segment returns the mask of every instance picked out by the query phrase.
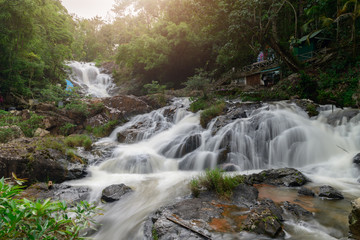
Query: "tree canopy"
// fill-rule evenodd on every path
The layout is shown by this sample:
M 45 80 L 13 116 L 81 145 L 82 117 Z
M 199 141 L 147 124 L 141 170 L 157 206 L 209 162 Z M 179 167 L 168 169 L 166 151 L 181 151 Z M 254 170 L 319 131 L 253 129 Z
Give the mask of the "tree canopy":
M 302 37 L 321 31 L 328 47 L 345 49 L 352 53 L 352 57 L 357 57 L 360 19 L 360 8 L 358 0 L 239 0 L 116 0 L 112 10 L 115 15 L 113 21 L 107 22 L 99 17 L 84 19 L 69 15 L 59 0 L 0 0 L 0 66 L 1 92 L 16 91 L 25 95 L 30 95 L 46 84 L 61 82 L 64 78 L 64 61 L 72 59 L 84 61 L 116 61 L 119 67 L 116 76 L 129 81 L 138 80 L 142 85 L 156 81 L 171 88 L 180 88 L 185 81 L 196 73 L 196 69 L 201 69 L 216 77 L 234 68 L 239 68 L 254 62 L 259 51 L 270 48 L 274 50 L 275 54 L 293 71 L 299 71 L 304 67 L 293 55 L 292 48 L 298 45 Z

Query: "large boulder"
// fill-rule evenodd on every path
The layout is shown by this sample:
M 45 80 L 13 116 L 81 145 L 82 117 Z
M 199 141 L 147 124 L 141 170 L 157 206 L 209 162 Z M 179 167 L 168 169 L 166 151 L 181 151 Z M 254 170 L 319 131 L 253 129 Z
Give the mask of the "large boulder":
M 295 217 L 297 219 L 306 219 L 304 220 L 310 219 L 313 217 L 313 213 L 312 213 L 309 211 L 308 211 L 302 207 L 296 204 L 293 204 L 287 201 L 286 201 L 282 203 L 282 207 L 286 212 L 286 213 L 291 215 Z
M 173 239 L 211 239 L 212 235 L 209 231 L 214 229 L 210 225 L 211 220 L 214 218 L 219 219 L 223 211 L 222 207 L 218 207 L 213 203 L 204 199 L 196 198 L 194 199 L 186 199 L 171 206 L 161 208 L 149 217 L 144 226 L 144 231 L 145 239 L 154 239 L 155 234 L 158 240 Z
M 358 116 L 360 112 L 360 110 L 358 109 L 340 109 L 342 110 L 337 110 L 330 114 L 327 118 L 327 123 L 333 126 L 336 126 L 345 122 L 354 121 L 354 122 L 358 122 L 359 121 L 359 117 Z
M 265 170 L 257 174 L 253 174 L 246 177 L 246 181 L 249 183 L 254 184 L 258 184 L 262 183 L 279 186 L 295 187 L 305 185 L 308 181 L 308 179 L 299 171 L 293 168 L 283 168 L 279 169 L 275 169 Z
M 353 162 L 356 166 L 360 167 L 360 153 L 356 154 L 353 158 Z
M 258 190 L 254 187 L 250 185 L 242 183 L 233 189 L 232 200 L 235 204 L 240 205 L 251 206 L 256 203 L 256 202 L 258 198 L 258 194 L 259 194 Z
M 72 186 L 60 184 L 52 184 L 51 182 L 47 183 L 40 182 L 32 185 L 26 189 L 20 194 L 19 198 L 26 198 L 34 200 L 51 198 L 53 200 L 64 201 L 71 205 L 75 204 L 79 202 L 84 201 L 88 199 L 90 195 L 90 188 L 82 186 Z
M 283 219 L 282 214 L 282 209 L 275 205 L 272 200 L 267 199 L 259 202 L 251 211 L 244 223 L 244 230 L 255 233 L 259 234 L 266 235 L 273 238 L 278 237 L 282 237 L 285 235 L 282 224 Z
M 319 192 L 319 197 L 322 197 L 330 199 L 344 199 L 344 196 L 337 190 L 330 186 L 326 185 L 322 186 L 321 185 Z
M 350 229 L 349 235 L 350 233 L 349 239 L 353 239 L 360 240 L 360 198 L 357 199 L 351 202 L 352 208 L 352 210 L 349 216 L 349 231 Z
M 133 191 L 132 189 L 124 184 L 115 184 L 105 188 L 102 192 L 101 200 L 105 202 L 112 202 L 120 200 L 123 196 Z
M 0 176 L 9 177 L 14 173 L 21 178 L 27 178 L 29 184 L 39 181 L 41 182 L 46 181 L 52 181 L 58 183 L 83 177 L 86 175 L 86 161 L 78 161 L 73 159 L 58 149 L 53 149 L 45 146 L 41 138 L 21 138 L 5 144 L 0 144 Z M 50 141 L 57 141 L 55 138 Z
M 301 195 L 314 197 L 315 195 L 315 193 L 310 189 L 303 187 L 302 187 L 298 190 L 298 194 Z

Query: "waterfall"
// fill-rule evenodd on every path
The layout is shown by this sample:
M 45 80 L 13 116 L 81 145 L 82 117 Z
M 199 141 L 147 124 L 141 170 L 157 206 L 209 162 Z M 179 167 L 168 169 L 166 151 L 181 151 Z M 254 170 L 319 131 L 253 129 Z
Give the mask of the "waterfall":
M 66 64 L 70 67 L 72 71 L 70 75 L 71 80 L 76 86 L 80 87 L 81 92 L 88 96 L 95 97 L 108 97 L 111 95 L 111 91 L 114 90 L 115 86 L 110 75 L 106 74 L 100 72 L 99 68 L 96 67 L 94 63 L 82 63 L 73 61 Z
M 176 99 L 172 105 L 146 114 L 136 116 L 125 124 L 116 128 L 109 137 L 102 139 L 96 143 L 99 147 L 113 145 L 114 149 L 109 158 L 103 159 L 89 168 L 90 177 L 72 182 L 73 185 L 86 185 L 93 189 L 92 200 L 99 199 L 102 189 L 114 183 L 124 183 L 135 189 L 134 194 L 120 201 L 106 206 L 107 212 L 101 221 L 105 226 L 96 234 L 95 239 L 142 239 L 142 224 L 147 215 L 159 207 L 172 202 L 177 198 L 189 193 L 187 186 L 188 181 L 204 169 L 219 167 L 225 169 L 229 168 L 244 173 L 251 171 L 270 168 L 293 167 L 300 169 L 316 184 L 331 184 L 352 197 L 360 197 L 360 188 L 357 182 L 358 172 L 352 165 L 352 157 L 360 152 L 360 133 L 359 114 L 350 121 L 343 120 L 334 126 L 328 124 L 327 119 L 332 112 L 326 108 L 317 118 L 310 118 L 304 110 L 294 104 L 280 102 L 242 109 L 235 104 L 226 115 L 213 119 L 205 130 L 200 125 L 200 113 L 188 112 L 189 99 Z M 309 239 L 318 239 L 315 232 Z

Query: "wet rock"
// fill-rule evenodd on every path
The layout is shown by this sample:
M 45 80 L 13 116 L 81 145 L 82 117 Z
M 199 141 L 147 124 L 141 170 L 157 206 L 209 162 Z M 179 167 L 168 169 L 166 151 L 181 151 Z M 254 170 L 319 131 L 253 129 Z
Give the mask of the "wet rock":
M 239 171 L 242 169 L 238 168 L 240 167 L 234 164 L 228 163 L 226 164 L 224 164 L 219 166 L 223 171 L 228 172 L 232 172 Z
M 64 201 L 71 205 L 78 203 L 78 202 L 87 200 L 90 194 L 90 188 L 81 186 L 73 186 L 58 184 L 51 185 L 51 188 L 49 188 L 49 183 L 45 183 L 41 182 L 42 183 L 36 183 L 32 185 L 26 189 L 21 193 L 19 197 L 22 198 L 35 199 L 33 200 L 40 199 L 45 199 L 50 198 L 54 200 Z
M 19 177 L 28 179 L 28 184 L 38 181 L 43 182 L 48 180 L 58 183 L 79 178 L 86 175 L 86 161 L 76 162 L 73 160 L 60 150 L 48 148 L 42 145 L 41 138 L 21 138 L 5 144 L 0 144 L 0 176 L 9 177 L 14 173 Z M 55 137 L 52 141 L 56 141 Z
M 112 202 L 120 200 L 123 196 L 133 191 L 132 189 L 124 184 L 114 184 L 116 185 L 112 185 L 105 188 L 102 192 L 101 200 L 105 202 Z
M 135 143 L 137 141 L 137 137 L 140 133 L 139 130 L 135 129 L 127 129 L 121 132 L 117 133 L 117 139 L 119 143 Z
M 13 125 L 15 126 L 4 126 L 0 127 L 0 131 L 7 133 L 3 135 L 2 135 L 0 139 L 0 142 L 6 143 L 18 138 L 24 137 L 24 135 L 22 131 L 19 126 Z
M 105 124 L 109 121 L 107 117 L 106 118 L 106 114 L 104 117 L 104 114 L 98 114 L 94 116 L 86 119 L 85 126 L 87 126 L 96 127 L 101 126 Z
M 53 198 L 54 200 L 58 200 L 65 201 L 70 204 L 74 204 L 88 199 L 90 195 L 90 188 L 81 186 L 80 187 L 76 186 L 62 185 L 57 185 L 56 187 L 55 185 L 53 192 L 54 192 L 54 196 Z
M 253 208 L 252 208 L 250 213 L 246 219 L 244 223 L 244 230 L 260 234 L 266 235 L 273 238 L 276 237 L 282 237 L 285 235 L 282 224 L 283 219 L 282 214 L 282 209 L 275 205 L 272 200 L 268 199 L 261 201 Z
M 251 184 L 258 184 L 262 183 L 274 185 L 279 186 L 295 187 L 305 185 L 308 181 L 308 179 L 299 171 L 293 168 L 282 168 L 280 169 L 275 169 L 265 170 L 257 174 L 253 174 L 248 176 L 246 176 L 246 181 Z
M 352 208 L 352 210 L 349 216 L 349 239 L 353 239 L 360 240 L 360 198 L 357 199 L 351 202 Z
M 344 122 L 345 120 L 346 122 L 353 121 L 358 122 L 360 118 L 356 117 L 360 112 L 360 110 L 358 109 L 342 109 L 344 110 L 339 110 L 335 111 L 328 116 L 327 119 L 327 123 L 333 126 L 336 126 Z
M 184 142 L 178 149 L 178 150 L 175 155 L 175 158 L 181 158 L 187 154 L 194 151 L 195 150 L 200 147 L 201 143 L 201 136 L 200 134 L 197 134 L 189 136 L 184 140 Z
M 34 137 L 44 137 L 50 134 L 50 132 L 44 129 L 38 128 L 37 128 L 34 134 Z
M 249 206 L 255 204 L 258 198 L 258 194 L 259 194 L 258 190 L 254 187 L 250 185 L 242 183 L 243 184 L 240 184 L 236 187 L 233 190 L 232 200 L 235 204 Z
M 360 153 L 359 153 L 353 157 L 353 163 L 356 164 L 359 168 L 360 166 Z
M 249 117 L 253 111 L 263 106 L 262 105 L 261 103 L 242 103 L 236 102 L 238 103 L 228 103 L 227 105 L 228 111 L 225 115 L 219 116 L 214 124 L 212 131 L 212 135 L 214 135 L 223 127 L 237 119 Z
M 198 198 L 193 199 L 186 199 L 171 206 L 161 208 L 149 217 L 144 226 L 144 231 L 145 239 L 153 239 L 153 233 L 156 233 L 158 239 L 209 239 L 195 232 L 190 229 L 193 229 L 204 234 L 204 235 L 211 236 L 209 231 L 212 229 L 209 224 L 212 218 L 221 218 L 222 209 L 209 201 Z M 190 228 L 183 227 L 181 223 L 190 226 Z M 174 217 L 177 223 L 171 221 Z
M 332 187 L 327 185 L 325 185 L 320 187 L 319 196 L 319 197 L 323 197 L 331 199 L 344 199 L 343 195 L 338 191 Z
M 102 98 L 101 101 L 104 105 L 104 111 L 107 111 L 107 116 L 108 116 L 110 120 L 127 119 L 135 115 L 145 113 L 150 111 L 151 107 L 143 100 L 137 97 L 133 96 L 128 96 L 125 95 L 121 96 L 117 96 L 106 98 Z M 91 101 L 99 101 L 99 99 L 94 99 Z
M 299 195 L 310 196 L 314 197 L 315 195 L 315 193 L 311 190 L 307 188 L 303 187 L 301 187 L 298 191 L 298 193 Z
M 286 212 L 294 216 L 298 219 L 309 219 L 313 217 L 313 214 L 309 211 L 308 211 L 302 207 L 296 204 L 293 204 L 287 201 L 286 201 L 282 203 L 282 205 L 283 209 L 287 211 Z
M 199 167 L 198 160 L 198 156 L 196 152 L 194 152 L 187 155 L 179 162 L 178 166 L 180 170 L 192 170 L 196 167 L 195 166 Z M 201 156 L 205 158 L 202 161 L 202 169 L 211 169 L 213 166 L 213 162 L 216 155 L 212 153 L 210 153 L 205 156 Z

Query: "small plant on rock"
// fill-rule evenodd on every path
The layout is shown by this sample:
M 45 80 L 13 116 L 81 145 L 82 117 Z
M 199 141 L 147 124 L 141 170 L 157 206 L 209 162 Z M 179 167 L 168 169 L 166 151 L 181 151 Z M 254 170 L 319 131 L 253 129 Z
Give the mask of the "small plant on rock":
M 198 177 L 191 180 L 190 186 L 192 193 L 195 197 L 199 196 L 200 192 L 204 190 L 215 192 L 219 197 L 229 198 L 232 194 L 233 189 L 240 184 L 243 180 L 243 178 L 237 176 L 233 177 L 227 175 L 220 169 L 217 168 L 212 170 L 206 170 L 206 172 Z
M 86 151 L 91 149 L 92 142 L 89 136 L 85 135 L 72 135 L 67 137 L 64 140 L 64 144 L 69 147 L 71 148 L 78 147 L 84 147 Z

